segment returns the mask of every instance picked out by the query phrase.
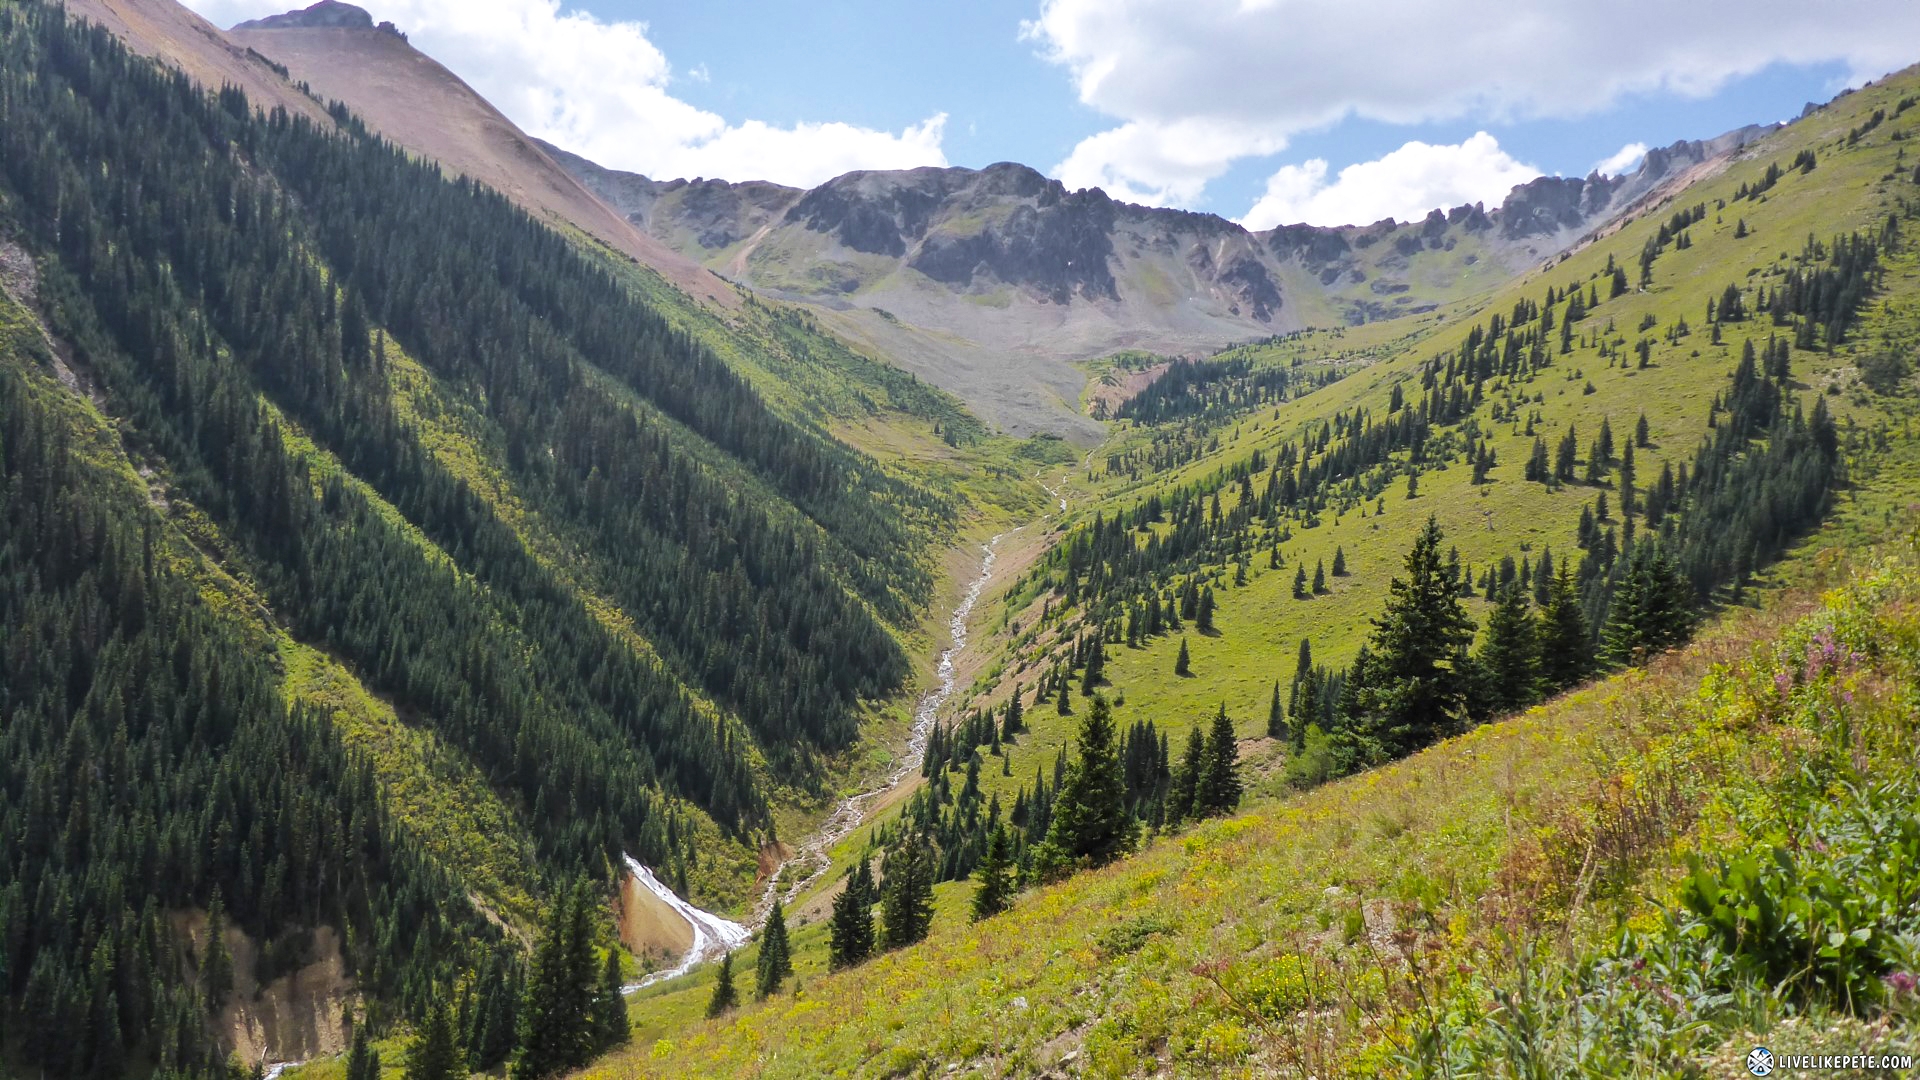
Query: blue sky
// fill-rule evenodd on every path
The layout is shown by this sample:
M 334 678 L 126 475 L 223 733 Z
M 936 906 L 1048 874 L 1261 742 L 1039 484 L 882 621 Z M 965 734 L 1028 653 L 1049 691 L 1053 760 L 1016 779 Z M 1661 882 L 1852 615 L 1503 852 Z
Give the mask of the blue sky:
M 1581 175 L 1634 144 L 1657 145 L 1797 115 L 1803 104 L 1920 58 L 1920 5 L 1908 0 L 1847 0 L 1843 2 L 1587 0 L 1344 0 L 985 0 L 956 4 L 831 0 L 579 0 L 364 0 L 376 18 L 390 18 L 529 130 L 608 165 L 666 178 L 684 173 L 811 185 L 850 168 L 1023 161 L 1076 186 L 1101 185 L 1122 198 L 1216 212 L 1261 227 L 1304 218 L 1324 224 L 1420 214 L 1422 206 L 1497 200 L 1512 184 L 1539 172 Z M 221 25 L 283 9 L 287 0 L 187 0 Z

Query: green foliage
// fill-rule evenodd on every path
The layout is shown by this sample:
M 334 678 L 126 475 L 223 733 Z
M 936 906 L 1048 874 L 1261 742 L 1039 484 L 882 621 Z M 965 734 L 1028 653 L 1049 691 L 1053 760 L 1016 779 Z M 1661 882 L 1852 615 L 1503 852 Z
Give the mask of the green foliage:
M 372 1047 L 366 1025 L 357 1023 L 354 1028 L 354 1034 L 346 1066 L 346 1080 L 380 1080 L 381 1074 L 379 1052 Z
M 734 984 L 732 970 L 732 951 L 723 955 L 712 994 L 706 1008 L 706 1016 L 710 1019 L 719 1017 L 733 1010 L 738 1004 L 738 995 Z
M 869 872 L 863 862 L 861 870 L 834 899 L 830 927 L 830 967 L 836 970 L 858 965 L 872 955 L 877 943 L 871 909 L 875 899 L 869 886 L 862 884 L 861 878 L 866 877 L 870 883 Z
M 540 1080 L 585 1065 L 598 1051 L 595 1027 L 598 991 L 602 983 L 594 958 L 594 889 L 583 879 L 562 890 L 552 906 L 535 949 L 522 1009 L 518 1047 L 511 1069 L 512 1080 Z
M 1439 549 L 1443 534 L 1431 517 L 1404 562 L 1408 577 L 1393 579 L 1384 612 L 1375 620 L 1368 662 L 1349 675 L 1359 710 L 1349 718 L 1361 736 L 1390 756 L 1399 756 L 1463 729 L 1467 722 L 1470 686 L 1464 660 L 1475 629 L 1459 600 L 1460 578 L 1457 568 L 1447 565 Z
M 437 1002 L 430 1010 L 424 1027 L 408 1051 L 404 1074 L 405 1080 L 464 1080 L 469 1075 L 463 1055 L 456 1045 L 452 1019 L 444 1002 Z
M 934 871 L 931 852 L 923 839 L 910 836 L 906 841 L 888 851 L 883 862 L 883 873 L 880 890 L 882 921 L 881 946 L 887 949 L 903 948 L 923 940 L 932 924 Z
M 1011 844 L 1004 826 L 997 823 L 990 833 L 984 857 L 976 873 L 978 883 L 971 902 L 972 918 L 976 921 L 992 917 L 1008 909 L 1012 902 L 1013 881 L 1010 853 Z
M 1036 856 L 1036 862 L 1051 866 L 1071 864 L 1103 865 L 1132 849 L 1136 831 L 1134 819 L 1127 813 L 1125 780 L 1115 745 L 1115 733 L 1110 706 L 1104 697 L 1097 697 L 1076 732 L 1076 755 L 1061 786 L 1045 845 L 1050 851 L 1047 859 Z
M 777 896 L 760 934 L 760 948 L 756 963 L 756 993 L 763 999 L 777 992 L 784 981 L 792 976 L 791 948 L 782 906 Z
M 1195 778 L 1192 808 L 1192 816 L 1197 818 L 1227 815 L 1237 809 L 1242 795 L 1242 785 L 1239 775 L 1237 737 L 1223 703 L 1212 722 L 1204 741 L 1200 766 Z

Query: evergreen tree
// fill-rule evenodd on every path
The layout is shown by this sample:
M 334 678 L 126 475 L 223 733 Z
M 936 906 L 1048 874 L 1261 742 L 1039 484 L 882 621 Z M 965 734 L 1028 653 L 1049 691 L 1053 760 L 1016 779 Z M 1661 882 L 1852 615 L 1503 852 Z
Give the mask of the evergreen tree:
M 1331 574 L 1335 577 L 1345 577 L 1348 573 L 1343 546 L 1337 546 L 1332 565 Z
M 759 998 L 771 997 L 792 974 L 789 938 L 781 903 L 776 896 L 761 936 L 760 950 L 756 966 L 756 990 Z
M 1196 628 L 1205 634 L 1214 630 L 1214 617 L 1216 603 L 1212 589 L 1208 587 L 1202 591 L 1197 607 L 1195 620 Z
M 1304 599 L 1308 597 L 1307 588 L 1308 582 L 1303 564 L 1296 567 L 1296 575 L 1293 586 L 1293 598 L 1298 599 Z
M 1532 704 L 1539 696 L 1541 672 L 1538 627 L 1529 609 L 1525 592 L 1515 580 L 1499 590 L 1495 608 L 1488 619 L 1486 637 L 1476 658 L 1486 683 L 1485 709 L 1494 714 L 1512 712 Z
M 372 1048 L 365 1023 L 356 1024 L 346 1068 L 346 1080 L 380 1080 L 380 1067 L 378 1051 Z
M 1591 641 L 1588 626 L 1567 565 L 1563 563 L 1549 586 L 1546 602 L 1541 611 L 1538 634 L 1541 675 L 1547 691 L 1558 692 L 1576 684 L 1585 678 L 1591 667 Z
M 216 890 L 209 904 L 205 933 L 206 941 L 200 968 L 201 989 L 208 1013 L 217 1013 L 222 1009 L 233 987 L 233 970 L 231 956 L 224 938 L 226 924 L 224 904 L 220 892 Z
M 1460 602 L 1460 574 L 1443 560 L 1440 550 L 1442 535 L 1435 519 L 1430 518 L 1406 559 L 1407 577 L 1392 580 L 1384 613 L 1373 621 L 1374 629 L 1369 641 L 1370 662 L 1356 667 L 1351 677 L 1361 715 L 1350 717 L 1390 756 L 1403 756 L 1461 728 L 1467 720 L 1467 688 L 1463 662 L 1475 628 Z
M 1196 817 L 1217 816 L 1229 813 L 1237 807 L 1242 795 L 1242 786 L 1238 773 L 1237 735 L 1222 702 L 1204 744 L 1202 763 L 1195 783 L 1194 812 Z
M 600 1052 L 625 1043 L 630 1038 L 630 1022 L 627 1004 L 624 994 L 619 949 L 608 949 L 599 989 L 595 999 L 593 1025 L 597 1047 Z
M 1325 570 L 1323 561 L 1317 561 L 1312 583 L 1311 591 L 1315 595 L 1320 595 L 1327 591 Z
M 1608 620 L 1603 633 L 1602 658 L 1611 666 L 1627 666 L 1683 642 L 1692 625 L 1690 589 L 1665 556 L 1656 551 L 1649 542 L 1638 545 L 1630 567 L 1619 582 L 1608 609 Z
M 1183 636 L 1174 669 L 1176 676 L 1185 677 L 1190 675 L 1190 654 L 1187 639 Z
M 1135 838 L 1135 821 L 1127 812 L 1125 779 L 1115 745 L 1115 732 L 1106 698 L 1097 696 L 1076 734 L 1077 755 L 1066 774 L 1058 794 L 1045 844 L 1053 850 L 1049 854 L 1055 860 L 1102 866 L 1130 850 Z
M 1180 762 L 1172 768 L 1167 802 L 1170 818 L 1175 821 L 1191 817 L 1195 801 L 1195 793 L 1205 762 L 1204 735 L 1196 725 L 1189 732 L 1189 737 Z
M 1004 825 L 997 822 L 989 834 L 985 854 L 976 873 L 978 883 L 972 902 L 972 919 L 977 922 L 1007 910 L 1010 906 L 1013 886 L 1011 868 L 1011 842 Z
M 869 894 L 856 880 L 850 880 L 846 888 L 834 899 L 830 924 L 830 968 L 838 970 L 858 965 L 872 955 L 875 945 L 875 934 Z
M 1274 681 L 1267 722 L 1267 734 L 1270 739 L 1281 740 L 1289 737 L 1278 680 Z
M 931 855 L 923 838 L 912 837 L 886 854 L 881 891 L 882 924 L 881 943 L 889 950 L 908 946 L 924 939 L 930 928 L 933 911 L 933 889 L 934 871 Z
M 534 953 L 533 967 L 522 1009 L 519 1048 L 512 1069 L 513 1080 L 538 1080 L 587 1064 L 594 1052 L 593 1007 L 598 981 L 597 965 L 593 961 L 591 887 L 583 880 L 561 891 L 551 906 L 548 919 Z
M 451 1017 L 444 1001 L 436 1001 L 430 1011 L 425 1027 L 409 1049 L 404 1075 L 406 1080 L 464 1080 L 468 1075 L 463 1055 L 456 1044 Z
M 714 989 L 707 1006 L 705 1016 L 710 1019 L 719 1017 L 736 1007 L 738 1003 L 738 997 L 733 978 L 732 965 L 732 952 L 728 951 L 723 956 L 718 972 Z

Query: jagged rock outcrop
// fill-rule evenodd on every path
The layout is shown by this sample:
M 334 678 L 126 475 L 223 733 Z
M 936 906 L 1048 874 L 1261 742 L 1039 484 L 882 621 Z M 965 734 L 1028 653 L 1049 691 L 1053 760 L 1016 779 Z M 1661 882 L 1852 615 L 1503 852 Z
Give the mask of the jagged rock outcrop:
M 248 21 L 236 25 L 233 30 L 262 30 L 308 28 L 372 29 L 375 25 L 371 15 L 362 8 L 335 0 L 320 0 L 307 8 Z

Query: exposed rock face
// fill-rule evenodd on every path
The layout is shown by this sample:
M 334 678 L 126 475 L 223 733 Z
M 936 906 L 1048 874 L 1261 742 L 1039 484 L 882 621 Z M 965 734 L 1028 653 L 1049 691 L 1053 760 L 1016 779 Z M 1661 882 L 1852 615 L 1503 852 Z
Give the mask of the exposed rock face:
M 236 30 L 261 30 L 307 28 L 374 29 L 374 21 L 368 12 L 356 6 L 334 0 L 320 0 L 307 8 L 240 23 L 232 28 Z

